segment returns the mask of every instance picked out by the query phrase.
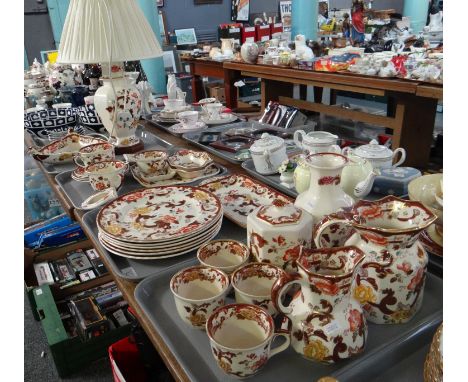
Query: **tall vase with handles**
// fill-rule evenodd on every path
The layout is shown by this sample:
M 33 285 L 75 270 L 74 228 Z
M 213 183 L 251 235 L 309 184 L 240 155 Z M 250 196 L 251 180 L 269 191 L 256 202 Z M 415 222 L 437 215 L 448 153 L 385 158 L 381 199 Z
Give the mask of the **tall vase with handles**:
M 354 203 L 353 198 L 346 194 L 340 186 L 341 178 L 341 173 L 344 167 L 348 162 L 347 158 L 340 154 L 332 153 L 320 153 L 307 156 L 304 161 L 309 168 L 310 176 L 309 189 L 299 194 L 295 201 L 295 205 L 301 208 L 313 216 L 314 221 L 319 221 L 326 215 L 334 212 L 343 207 L 351 207 Z
M 367 320 L 379 324 L 406 323 L 419 311 L 422 305 L 428 256 L 418 239 L 421 232 L 432 224 L 438 218 L 421 203 L 397 198 L 391 195 L 376 201 L 359 201 L 348 211 L 326 217 L 314 228 L 314 241 L 318 248 L 329 245 L 330 232 L 342 232 L 342 235 L 350 237 L 344 244 L 355 246 L 365 253 L 366 257 L 353 289 L 353 296 L 362 304 Z
M 324 363 L 335 363 L 341 360 L 349 358 L 363 351 L 365 346 L 367 335 L 367 327 L 362 308 L 359 303 L 351 294 L 351 288 L 359 268 L 365 256 L 362 251 L 354 247 L 342 247 L 338 248 L 312 250 L 303 248 L 297 260 L 298 273 L 286 274 L 282 275 L 272 288 L 272 301 L 278 311 L 286 315 L 292 323 L 291 332 L 291 344 L 294 350 L 308 359 Z M 300 289 L 294 296 L 291 302 L 288 306 L 283 305 L 283 296 L 293 284 L 299 285 Z
M 124 75 L 124 67 L 123 63 L 112 63 L 110 70 L 110 78 L 108 64 L 102 64 L 103 82 L 103 86 L 97 90 L 94 96 L 95 109 L 100 117 L 105 128 L 108 132 L 117 147 L 123 147 L 132 146 L 138 144 L 139 140 L 135 135 L 135 131 L 137 127 L 141 112 L 141 97 L 139 92 L 135 85 L 132 85 Z

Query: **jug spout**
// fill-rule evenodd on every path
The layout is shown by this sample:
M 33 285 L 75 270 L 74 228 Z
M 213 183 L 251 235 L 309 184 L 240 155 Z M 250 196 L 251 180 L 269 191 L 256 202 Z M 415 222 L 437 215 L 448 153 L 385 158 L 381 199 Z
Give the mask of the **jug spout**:
M 367 176 L 365 179 L 357 184 L 354 189 L 354 194 L 357 198 L 361 198 L 367 196 L 370 192 L 372 188 L 376 176 L 380 175 L 380 170 L 376 168 L 374 168 Z

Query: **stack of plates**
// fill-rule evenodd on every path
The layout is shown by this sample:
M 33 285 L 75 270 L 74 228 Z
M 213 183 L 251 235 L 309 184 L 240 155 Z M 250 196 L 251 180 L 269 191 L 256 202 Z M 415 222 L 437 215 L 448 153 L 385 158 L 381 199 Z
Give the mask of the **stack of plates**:
M 161 186 L 131 192 L 119 197 L 101 209 L 96 219 L 99 232 L 99 239 L 104 248 L 117 255 L 130 258 L 143 259 L 159 259 L 178 256 L 193 251 L 216 236 L 221 228 L 223 213 L 220 201 L 213 193 L 191 186 Z

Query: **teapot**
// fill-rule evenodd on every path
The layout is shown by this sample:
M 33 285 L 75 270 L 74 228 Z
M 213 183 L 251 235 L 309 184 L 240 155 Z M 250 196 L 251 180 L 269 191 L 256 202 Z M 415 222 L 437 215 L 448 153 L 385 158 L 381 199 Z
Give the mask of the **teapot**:
M 405 161 L 406 157 L 406 151 L 402 148 L 398 148 L 394 151 L 387 147 L 383 145 L 379 145 L 376 140 L 372 140 L 369 144 L 360 146 L 355 149 L 351 149 L 350 147 L 345 147 L 343 150 L 343 155 L 347 156 L 351 153 L 358 157 L 368 160 L 371 164 L 373 168 L 383 169 L 386 168 L 396 167 L 400 165 Z M 394 164 L 391 164 L 399 152 L 401 156 L 398 162 Z
M 364 350 L 367 334 L 367 327 L 362 308 L 358 300 L 351 295 L 351 289 L 361 264 L 365 258 L 364 252 L 355 247 L 349 246 L 314 250 L 302 248 L 296 263 L 298 272 L 290 274 L 284 273 L 274 284 L 271 291 L 273 303 L 278 311 L 286 315 L 292 323 L 291 332 L 291 344 L 295 351 L 310 360 L 331 364 L 358 354 Z M 288 307 L 283 304 L 283 296 L 293 284 L 299 285 L 300 289 L 294 296 Z
M 261 139 L 256 140 L 249 149 L 255 166 L 256 171 L 260 173 L 260 174 L 269 175 L 276 173 L 281 164 L 288 159 L 286 152 L 286 145 L 284 141 L 281 137 L 273 136 L 263 132 Z

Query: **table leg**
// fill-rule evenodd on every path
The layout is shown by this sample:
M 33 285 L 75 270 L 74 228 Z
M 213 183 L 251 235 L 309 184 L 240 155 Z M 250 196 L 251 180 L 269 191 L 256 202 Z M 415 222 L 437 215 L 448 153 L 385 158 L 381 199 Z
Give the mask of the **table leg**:
M 430 152 L 433 141 L 433 132 L 437 106 L 437 99 L 416 96 L 414 95 L 401 95 L 394 101 L 396 102 L 395 113 L 396 125 L 394 129 L 392 143 L 394 149 L 401 147 L 406 150 L 407 156 L 404 165 L 420 168 L 426 168 L 430 158 Z
M 293 95 L 294 85 L 290 83 L 281 82 L 272 80 L 262 79 L 261 82 L 261 103 L 262 111 L 265 109 L 269 101 L 278 101 L 279 96 L 291 97 L 292 99 Z
M 224 76 L 225 98 L 226 106 L 232 110 L 236 109 L 238 105 L 237 100 L 237 89 L 233 84 L 241 77 L 239 72 L 227 69 L 224 69 Z

